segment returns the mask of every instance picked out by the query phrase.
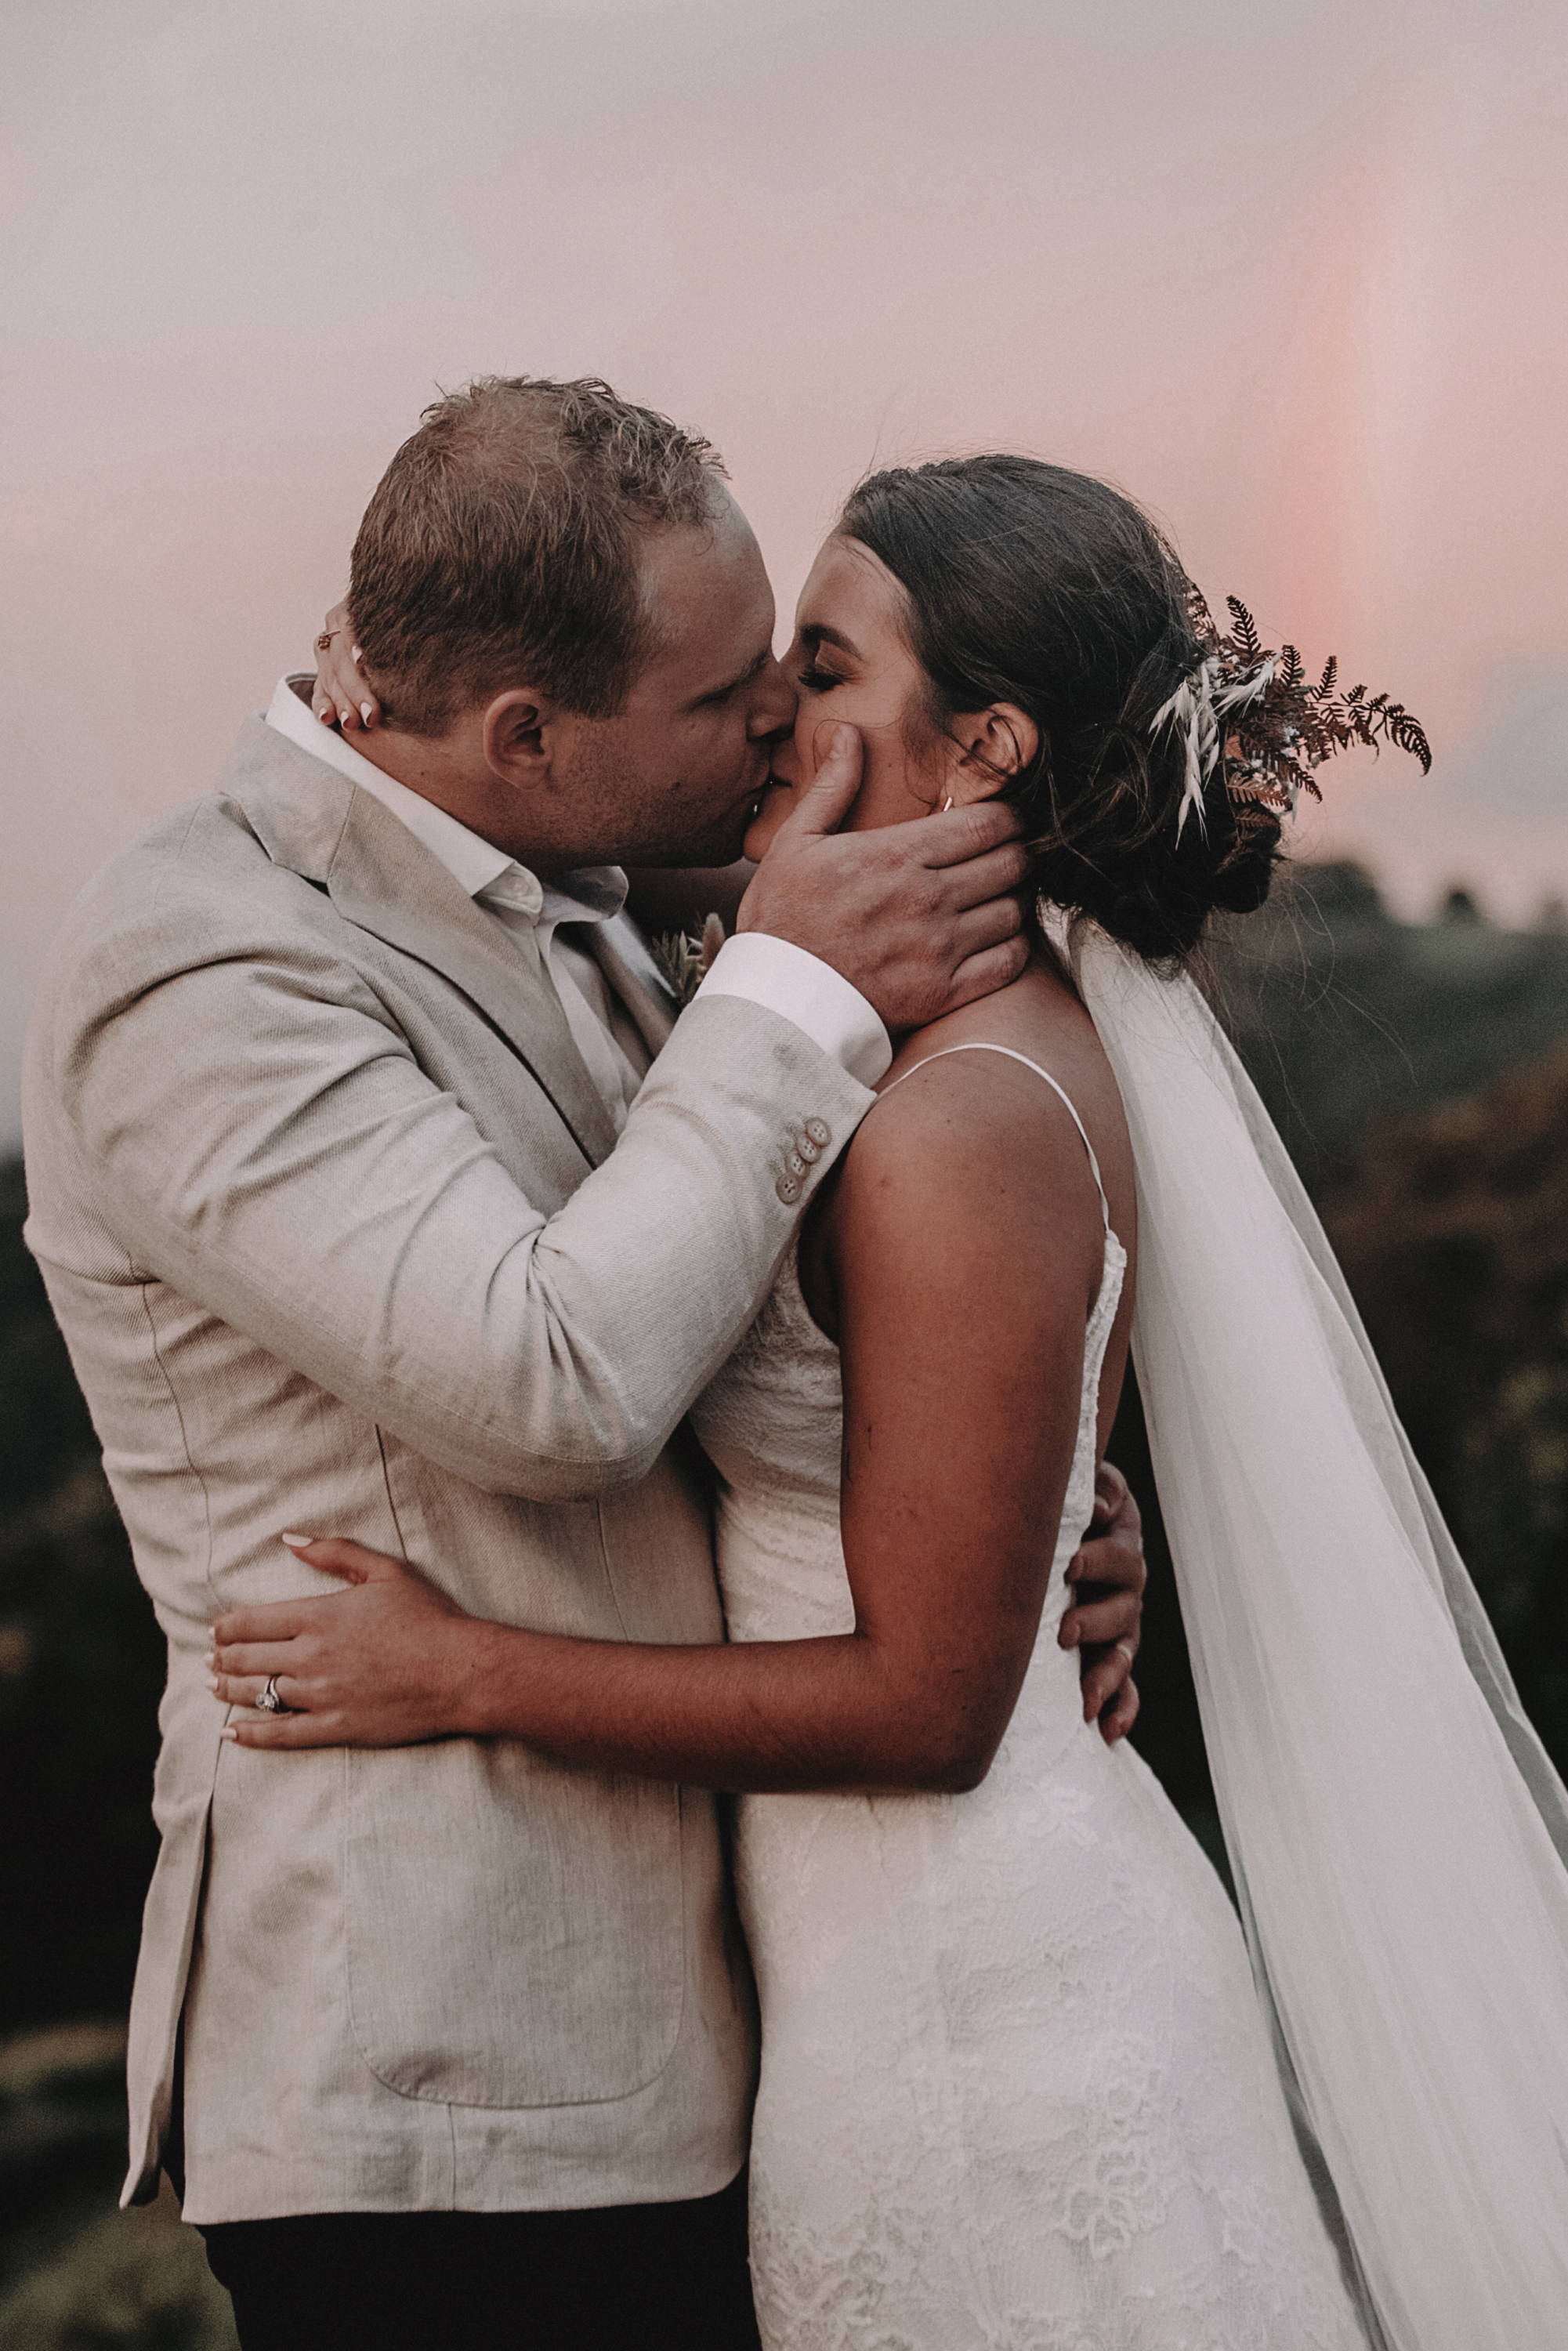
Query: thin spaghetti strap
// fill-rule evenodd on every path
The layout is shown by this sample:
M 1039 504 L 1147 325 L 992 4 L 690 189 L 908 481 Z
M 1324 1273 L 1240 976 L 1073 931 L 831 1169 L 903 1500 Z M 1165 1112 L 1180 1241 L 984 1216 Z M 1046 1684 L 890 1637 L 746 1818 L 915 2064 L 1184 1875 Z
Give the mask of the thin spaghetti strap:
M 940 1050 L 911 1066 L 883 1089 L 879 1101 L 917 1071 L 942 1058 L 966 1051 L 990 1051 L 1015 1061 L 1034 1072 L 1057 1094 L 1076 1126 L 1085 1149 L 1101 1203 L 1104 1228 L 1108 1236 L 1112 1230 L 1109 1205 L 1097 1156 L 1077 1108 L 1058 1081 L 1047 1071 L 1014 1049 L 984 1040 L 976 1040 Z

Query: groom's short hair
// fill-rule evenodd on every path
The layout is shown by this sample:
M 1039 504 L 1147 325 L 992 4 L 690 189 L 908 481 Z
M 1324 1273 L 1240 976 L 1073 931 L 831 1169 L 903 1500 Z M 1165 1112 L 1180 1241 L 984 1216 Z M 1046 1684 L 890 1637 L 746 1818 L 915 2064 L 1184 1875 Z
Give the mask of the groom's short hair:
M 369 504 L 354 545 L 348 601 L 355 640 L 389 722 L 415 734 L 442 734 L 460 710 L 515 684 L 535 684 L 570 709 L 597 717 L 616 712 L 654 638 L 639 574 L 639 538 L 649 528 L 707 521 L 724 466 L 710 444 L 654 412 L 623 401 L 601 381 L 485 377 L 435 402 L 393 458 Z

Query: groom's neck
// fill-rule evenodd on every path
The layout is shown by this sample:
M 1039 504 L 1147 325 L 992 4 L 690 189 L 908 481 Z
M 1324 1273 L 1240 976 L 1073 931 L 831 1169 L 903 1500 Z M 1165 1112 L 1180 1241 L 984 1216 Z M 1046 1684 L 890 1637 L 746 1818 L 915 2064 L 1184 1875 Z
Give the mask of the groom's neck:
M 372 731 L 357 735 L 352 747 L 391 778 L 440 808 L 481 838 L 534 871 L 557 862 L 518 836 L 515 797 L 484 767 L 476 771 L 458 741 L 413 736 L 382 725 Z

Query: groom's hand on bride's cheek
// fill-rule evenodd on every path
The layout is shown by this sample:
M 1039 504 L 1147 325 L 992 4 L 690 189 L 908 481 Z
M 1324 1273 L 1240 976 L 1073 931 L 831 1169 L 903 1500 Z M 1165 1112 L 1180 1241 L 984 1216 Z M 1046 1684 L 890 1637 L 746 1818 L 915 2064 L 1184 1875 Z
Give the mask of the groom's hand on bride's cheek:
M 912 1030 L 1019 977 L 1028 960 L 1019 891 L 1030 869 L 1017 815 L 997 802 L 986 802 L 855 834 L 839 831 L 859 791 L 863 746 L 856 728 L 840 724 L 828 756 L 772 841 L 741 904 L 737 927 L 782 937 L 832 966 L 865 996 L 892 1030 Z
M 1079 1647 L 1085 1720 L 1097 1721 L 1108 1745 L 1124 1736 L 1136 1719 L 1140 1699 L 1132 1672 L 1141 1635 L 1143 1593 L 1147 1581 L 1139 1509 L 1123 1475 L 1106 1461 L 1097 1471 L 1094 1510 L 1089 1530 L 1065 1573 L 1074 1596 L 1061 1621 L 1059 1636 L 1062 1647 Z

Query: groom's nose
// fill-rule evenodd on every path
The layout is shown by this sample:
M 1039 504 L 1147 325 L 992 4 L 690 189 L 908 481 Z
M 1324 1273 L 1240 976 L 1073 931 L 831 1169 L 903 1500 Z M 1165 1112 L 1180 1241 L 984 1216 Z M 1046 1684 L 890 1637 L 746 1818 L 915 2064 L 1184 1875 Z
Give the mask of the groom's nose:
M 768 665 L 758 674 L 758 687 L 749 716 L 747 732 L 753 741 L 785 732 L 793 727 L 798 695 L 777 657 L 770 656 Z

